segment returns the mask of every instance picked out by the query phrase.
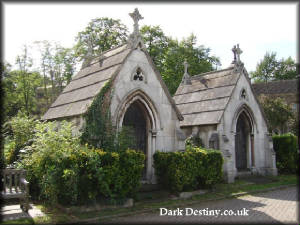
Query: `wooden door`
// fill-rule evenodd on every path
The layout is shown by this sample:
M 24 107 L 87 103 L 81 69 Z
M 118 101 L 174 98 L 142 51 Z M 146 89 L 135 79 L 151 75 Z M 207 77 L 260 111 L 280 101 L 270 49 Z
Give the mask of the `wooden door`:
M 123 126 L 125 126 L 131 128 L 134 135 L 132 142 L 131 148 L 137 150 L 142 151 L 147 157 L 147 126 L 145 114 L 140 105 L 136 102 L 134 102 L 127 110 L 124 117 L 123 122 Z M 146 177 L 146 170 L 147 172 L 146 165 L 146 159 L 145 162 L 143 174 L 143 179 L 147 178 Z
M 247 143 L 248 133 L 247 131 L 245 118 L 241 115 L 238 119 L 236 129 L 235 144 L 236 162 L 236 166 L 237 170 L 243 170 L 247 169 Z

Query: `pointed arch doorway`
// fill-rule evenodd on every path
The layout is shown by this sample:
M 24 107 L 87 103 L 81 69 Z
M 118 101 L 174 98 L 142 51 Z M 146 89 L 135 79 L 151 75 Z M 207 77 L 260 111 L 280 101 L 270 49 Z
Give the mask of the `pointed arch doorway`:
M 148 131 L 151 130 L 151 125 L 149 116 L 146 109 L 143 104 L 139 101 L 138 100 L 134 102 L 127 108 L 125 115 L 124 113 L 124 116 L 122 126 L 123 127 L 127 128 L 128 132 L 130 132 L 132 136 L 131 145 L 130 147 L 133 149 L 138 150 L 144 153 L 146 157 L 144 168 L 142 176 L 142 180 L 147 180 L 147 171 L 148 167 L 147 162 L 147 157 L 149 149 L 148 144 Z
M 236 169 L 239 171 L 244 171 L 250 169 L 250 168 L 255 166 L 254 157 L 254 142 L 253 129 L 251 121 L 249 117 L 245 111 L 242 111 L 239 115 L 236 124 L 235 146 L 235 157 Z

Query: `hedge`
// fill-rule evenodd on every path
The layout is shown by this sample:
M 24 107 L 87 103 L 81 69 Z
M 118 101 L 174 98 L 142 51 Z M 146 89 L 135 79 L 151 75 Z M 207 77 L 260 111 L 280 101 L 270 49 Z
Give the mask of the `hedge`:
M 273 147 L 276 153 L 276 165 L 278 169 L 279 173 L 295 173 L 298 171 L 299 167 L 299 161 L 298 142 L 297 137 L 292 134 L 286 134 L 282 135 L 275 135 L 271 138 L 273 138 Z
M 116 153 L 112 152 L 105 152 L 101 150 L 97 152 L 100 156 L 100 160 L 102 163 L 102 178 L 99 184 L 99 191 L 103 196 L 111 198 L 116 198 L 133 197 L 138 190 L 140 186 L 140 182 L 144 165 L 145 156 L 143 153 L 128 149 L 128 150 Z
M 88 148 L 87 145 L 81 145 L 79 138 L 72 135 L 72 124 L 67 122 L 62 122 L 60 128 L 56 131 L 56 125 L 52 122 L 40 123 L 35 127 L 36 131 L 33 145 L 30 148 L 21 161 L 21 166 L 27 170 L 27 178 L 30 182 L 31 196 L 44 200 L 51 204 L 61 203 L 74 205 L 105 198 L 110 199 L 119 199 L 134 196 L 140 185 L 140 181 L 144 165 L 145 155 L 141 152 L 133 150 L 125 150 L 121 152 L 106 152 L 102 150 L 93 148 Z
M 189 191 L 194 190 L 201 187 L 210 187 L 222 179 L 222 172 L 223 158 L 221 152 L 217 150 L 203 149 L 197 148 L 193 148 L 183 152 L 156 152 L 153 157 L 154 157 L 154 163 L 155 171 L 158 181 L 163 187 L 172 192 L 177 193 L 183 191 Z

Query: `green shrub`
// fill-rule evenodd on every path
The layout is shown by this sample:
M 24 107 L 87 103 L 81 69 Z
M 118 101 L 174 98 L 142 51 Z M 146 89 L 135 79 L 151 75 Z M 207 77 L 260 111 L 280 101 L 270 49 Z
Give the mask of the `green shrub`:
M 20 149 L 24 148 L 30 139 L 32 139 L 34 135 L 34 129 L 38 121 L 34 119 L 29 117 L 25 114 L 21 112 L 20 112 L 8 122 L 6 124 L 6 129 L 10 130 L 9 133 L 11 133 L 11 137 L 6 137 L 6 138 L 11 140 L 7 142 L 6 150 L 6 154 L 5 161 L 6 159 L 6 164 L 11 164 L 18 160 Z
M 27 152 L 22 161 L 23 166 L 27 169 L 27 177 L 31 184 L 31 195 L 37 193 L 39 198 L 45 200 L 50 203 L 73 204 L 84 203 L 88 201 L 95 201 L 99 196 L 116 199 L 123 198 L 134 195 L 139 188 L 145 157 L 143 153 L 132 150 L 127 150 L 119 153 L 111 152 L 107 152 L 81 145 L 79 137 L 72 135 L 72 124 L 64 121 L 62 121 L 59 129 L 54 122 L 42 123 L 37 124 L 35 129 L 36 131 L 31 150 Z
M 102 164 L 103 169 L 101 182 L 99 183 L 100 187 L 100 194 L 106 197 L 112 198 L 116 198 L 133 197 L 138 190 L 140 186 L 140 182 L 144 165 L 145 156 L 143 153 L 128 149 L 128 150 L 121 152 L 117 153 L 113 152 L 106 152 L 98 150 Z
M 16 158 L 15 153 L 16 145 L 15 141 L 9 138 L 5 138 L 4 147 L 4 154 L 5 164 L 10 164 L 14 162 L 14 158 Z
M 173 192 L 177 192 L 194 190 L 200 187 L 210 187 L 222 179 L 222 170 L 223 158 L 221 152 L 217 150 L 212 150 L 196 148 L 191 148 L 184 152 L 156 152 L 154 155 L 154 162 L 155 172 L 159 183 L 163 185 L 167 189 Z
M 52 122 L 47 123 L 40 123 L 36 125 L 36 131 L 33 145 L 32 146 L 31 151 L 26 154 L 22 162 L 27 171 L 27 176 L 31 184 L 31 189 L 38 192 L 40 198 L 45 199 L 52 203 L 60 202 L 61 203 L 67 202 L 72 204 L 76 203 L 81 195 L 94 197 L 95 193 L 91 192 L 90 187 L 98 188 L 95 184 L 93 185 L 95 179 L 101 171 L 101 166 L 99 158 L 93 151 L 89 151 L 86 147 L 80 145 L 78 137 L 72 137 L 72 123 L 62 122 L 61 126 L 58 130 L 56 123 Z M 80 182 L 85 176 L 90 178 L 89 180 L 85 180 L 86 184 L 84 185 L 85 191 L 81 191 L 79 185 Z M 85 185 L 89 183 L 89 187 Z
M 282 173 L 295 173 L 298 171 L 299 167 L 299 157 L 297 136 L 295 136 L 292 134 L 285 134 L 283 135 L 277 135 L 273 136 L 273 146 L 276 153 L 276 164 L 279 172 Z

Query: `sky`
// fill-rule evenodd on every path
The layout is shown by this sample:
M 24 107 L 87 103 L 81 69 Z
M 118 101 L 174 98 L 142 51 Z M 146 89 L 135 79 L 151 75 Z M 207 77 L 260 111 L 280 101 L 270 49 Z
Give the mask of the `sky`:
M 298 62 L 298 46 L 297 25 L 298 16 L 297 11 L 298 3 L 245 3 L 241 4 L 235 3 L 180 3 L 115 3 L 111 4 L 105 3 L 12 3 L 3 3 L 4 20 L 3 25 L 4 43 L 4 61 L 14 64 L 17 55 L 21 54 L 23 44 L 31 45 L 35 41 L 49 40 L 57 42 L 66 47 L 73 47 L 76 35 L 85 28 L 92 19 L 102 17 L 107 17 L 115 19 L 120 19 L 122 23 L 126 25 L 131 33 L 133 29 L 133 22 L 129 15 L 136 7 L 145 19 L 139 21 L 140 27 L 144 25 L 160 26 L 166 35 L 181 40 L 193 33 L 197 36 L 197 45 L 203 45 L 211 50 L 211 55 L 219 57 L 222 65 L 219 69 L 228 67 L 233 59 L 232 47 L 238 43 L 243 52 L 241 58 L 248 72 L 254 71 L 258 62 L 263 59 L 266 52 L 277 52 L 277 59 L 286 58 L 290 56 Z M 30 49 L 29 53 L 35 59 L 39 58 L 36 50 Z

